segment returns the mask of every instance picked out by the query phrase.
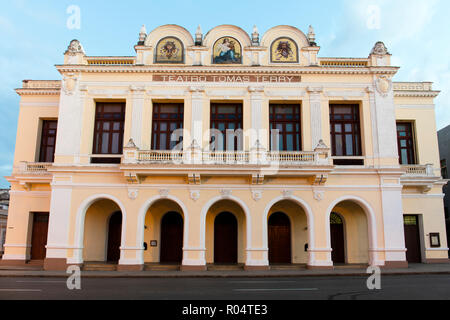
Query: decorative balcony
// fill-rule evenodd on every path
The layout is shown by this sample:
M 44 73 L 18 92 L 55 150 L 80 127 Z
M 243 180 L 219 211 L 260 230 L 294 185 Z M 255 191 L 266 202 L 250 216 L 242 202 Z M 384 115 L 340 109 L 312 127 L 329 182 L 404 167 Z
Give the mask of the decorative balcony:
M 25 162 L 21 162 L 18 167 L 14 169 L 12 180 L 17 181 L 21 185 L 27 190 L 31 190 L 33 184 L 50 184 L 52 180 L 52 174 L 48 170 L 52 165 L 52 163 L 39 163 Z M 8 179 L 8 181 L 12 181 Z
M 425 193 L 429 192 L 437 182 L 438 184 L 441 180 L 442 177 L 435 175 L 434 168 L 432 164 L 428 164 L 426 165 L 405 165 L 401 167 L 405 170 L 405 174 L 402 176 L 401 181 L 402 185 L 406 187 L 416 187 L 422 189 L 422 192 Z
M 324 183 L 327 175 L 333 168 L 332 161 L 329 148 L 321 141 L 314 151 L 298 152 L 275 152 L 265 150 L 258 141 L 250 151 L 203 151 L 194 140 L 187 150 L 158 151 L 152 150 L 139 150 L 132 139 L 125 148 L 121 168 L 125 173 L 128 180 L 134 182 L 139 181 L 138 175 L 145 176 L 163 174 L 180 175 L 187 174 L 191 176 L 208 175 L 251 175 L 253 181 L 261 182 L 262 176 L 275 174 L 305 176 Z

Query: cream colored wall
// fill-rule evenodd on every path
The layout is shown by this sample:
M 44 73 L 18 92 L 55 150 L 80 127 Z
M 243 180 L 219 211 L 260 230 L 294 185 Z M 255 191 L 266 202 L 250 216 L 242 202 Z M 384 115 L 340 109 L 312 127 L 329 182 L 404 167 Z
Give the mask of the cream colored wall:
M 42 120 L 57 120 L 59 109 L 57 105 L 59 102 L 59 96 L 53 96 L 43 97 L 37 96 L 24 96 L 21 99 L 16 140 L 14 167 L 18 166 L 20 162 L 24 161 L 29 162 L 34 162 L 38 160 L 39 154 L 40 139 Z
M 432 233 L 439 233 L 441 238 L 441 248 L 447 248 L 447 240 L 443 201 L 441 197 L 437 197 L 422 195 L 415 195 L 406 196 L 405 194 L 403 202 L 404 211 L 405 215 L 417 215 L 421 216 L 422 222 L 423 234 L 421 234 L 421 243 L 425 250 L 425 259 L 448 259 L 448 252 L 444 250 L 429 249 L 431 248 L 429 234 Z
M 369 260 L 369 245 L 368 224 L 366 215 L 363 209 L 358 205 L 353 202 L 345 201 L 336 206 L 332 211 L 338 214 L 343 218 L 344 226 L 345 249 L 346 257 L 347 264 L 368 264 Z
M 395 102 L 397 106 L 396 111 L 396 115 L 397 121 L 410 121 L 414 123 L 416 142 L 417 159 L 419 164 L 432 164 L 436 170 L 435 174 L 440 175 L 440 160 L 437 136 L 436 116 L 434 108 L 429 107 L 434 105 L 432 99 L 427 100 L 413 99 L 397 98 Z M 410 108 L 406 107 L 410 104 Z
M 120 211 L 120 208 L 115 203 L 110 200 L 99 200 L 90 206 L 86 213 L 85 219 L 84 238 L 84 245 L 83 258 L 85 261 L 96 262 L 107 261 L 108 232 L 109 230 L 109 219 L 114 212 Z

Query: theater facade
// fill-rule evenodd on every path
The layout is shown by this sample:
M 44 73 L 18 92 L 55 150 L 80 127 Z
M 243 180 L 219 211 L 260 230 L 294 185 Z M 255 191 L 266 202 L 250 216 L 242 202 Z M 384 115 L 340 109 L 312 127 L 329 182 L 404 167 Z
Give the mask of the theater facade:
M 260 36 L 256 26 L 250 35 L 239 27 L 228 25 L 218 26 L 204 35 L 200 27 L 194 36 L 178 25 L 165 25 L 147 33 L 143 26 L 133 57 L 88 56 L 80 42 L 73 39 L 64 55 L 64 63 L 56 66 L 62 78 L 54 81 L 26 80 L 17 92 L 21 98 L 13 173 L 8 178 L 12 188 L 5 248 L 2 264 L 43 263 L 46 270 L 63 270 L 69 265 L 104 264 L 116 270 L 147 270 L 157 266 L 173 265 L 182 270 L 204 270 L 219 265 L 250 269 L 266 269 L 284 265 L 323 269 L 344 265 L 371 265 L 389 268 L 405 267 L 410 263 L 448 262 L 441 176 L 435 118 L 435 99 L 439 94 L 429 82 L 393 82 L 399 67 L 391 66 L 391 55 L 383 43 L 378 41 L 365 58 L 321 58 L 312 27 L 307 34 L 292 26 L 276 26 Z

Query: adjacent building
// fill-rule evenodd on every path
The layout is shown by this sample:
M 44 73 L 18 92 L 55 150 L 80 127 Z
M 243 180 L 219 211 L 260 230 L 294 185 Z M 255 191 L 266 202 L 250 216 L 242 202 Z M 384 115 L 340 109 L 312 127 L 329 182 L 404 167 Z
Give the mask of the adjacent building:
M 12 185 L 4 264 L 24 264 L 31 260 L 42 260 L 46 270 L 63 270 L 69 265 L 85 265 L 91 262 L 110 262 L 120 270 L 142 270 L 148 264 L 176 264 L 183 270 L 203 270 L 213 265 L 236 265 L 248 269 L 266 269 L 279 264 L 305 265 L 310 268 L 331 268 L 342 263 L 388 267 L 405 267 L 410 263 L 448 262 L 448 258 L 439 152 L 436 131 L 434 99 L 439 95 L 429 82 L 393 82 L 399 67 L 391 66 L 391 56 L 383 42 L 377 42 L 366 58 L 321 57 L 312 27 L 307 34 L 292 26 L 276 26 L 260 36 L 256 26 L 251 35 L 237 26 L 219 25 L 204 35 L 199 27 L 194 37 L 185 28 L 175 25 L 165 25 L 147 33 L 143 26 L 133 56 L 88 56 L 79 41 L 73 39 L 64 55 L 64 63 L 55 66 L 62 78 L 54 81 L 26 80 L 17 92 L 21 96 L 13 175 L 7 178 Z
M 450 164 L 450 126 L 449 126 L 439 131 L 438 132 L 438 136 L 441 164 L 442 177 L 447 180 L 449 179 L 448 164 Z M 443 188 L 445 196 L 444 201 L 444 206 L 446 222 L 447 234 L 450 234 L 450 214 L 449 210 L 450 206 L 450 194 L 449 185 L 447 184 Z M 448 238 L 448 243 L 450 247 L 450 238 Z
M 2 256 L 4 252 L 4 244 L 6 239 L 7 219 L 8 215 L 9 199 L 9 190 L 0 190 L 0 256 Z

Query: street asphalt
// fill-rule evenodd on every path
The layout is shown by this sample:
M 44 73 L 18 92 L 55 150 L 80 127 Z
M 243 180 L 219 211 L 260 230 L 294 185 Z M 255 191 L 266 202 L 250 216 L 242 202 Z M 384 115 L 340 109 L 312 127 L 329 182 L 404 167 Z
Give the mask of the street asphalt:
M 252 300 L 256 301 L 279 300 L 405 300 L 450 300 L 450 275 L 382 275 L 381 280 L 381 290 L 368 290 L 367 285 L 368 277 L 352 276 L 342 277 L 260 278 L 109 278 L 81 278 L 81 290 L 69 290 L 65 279 L 61 277 L 55 278 L 0 277 L 0 300 L 164 300 L 168 301 L 179 300 L 218 300 L 237 301 Z

